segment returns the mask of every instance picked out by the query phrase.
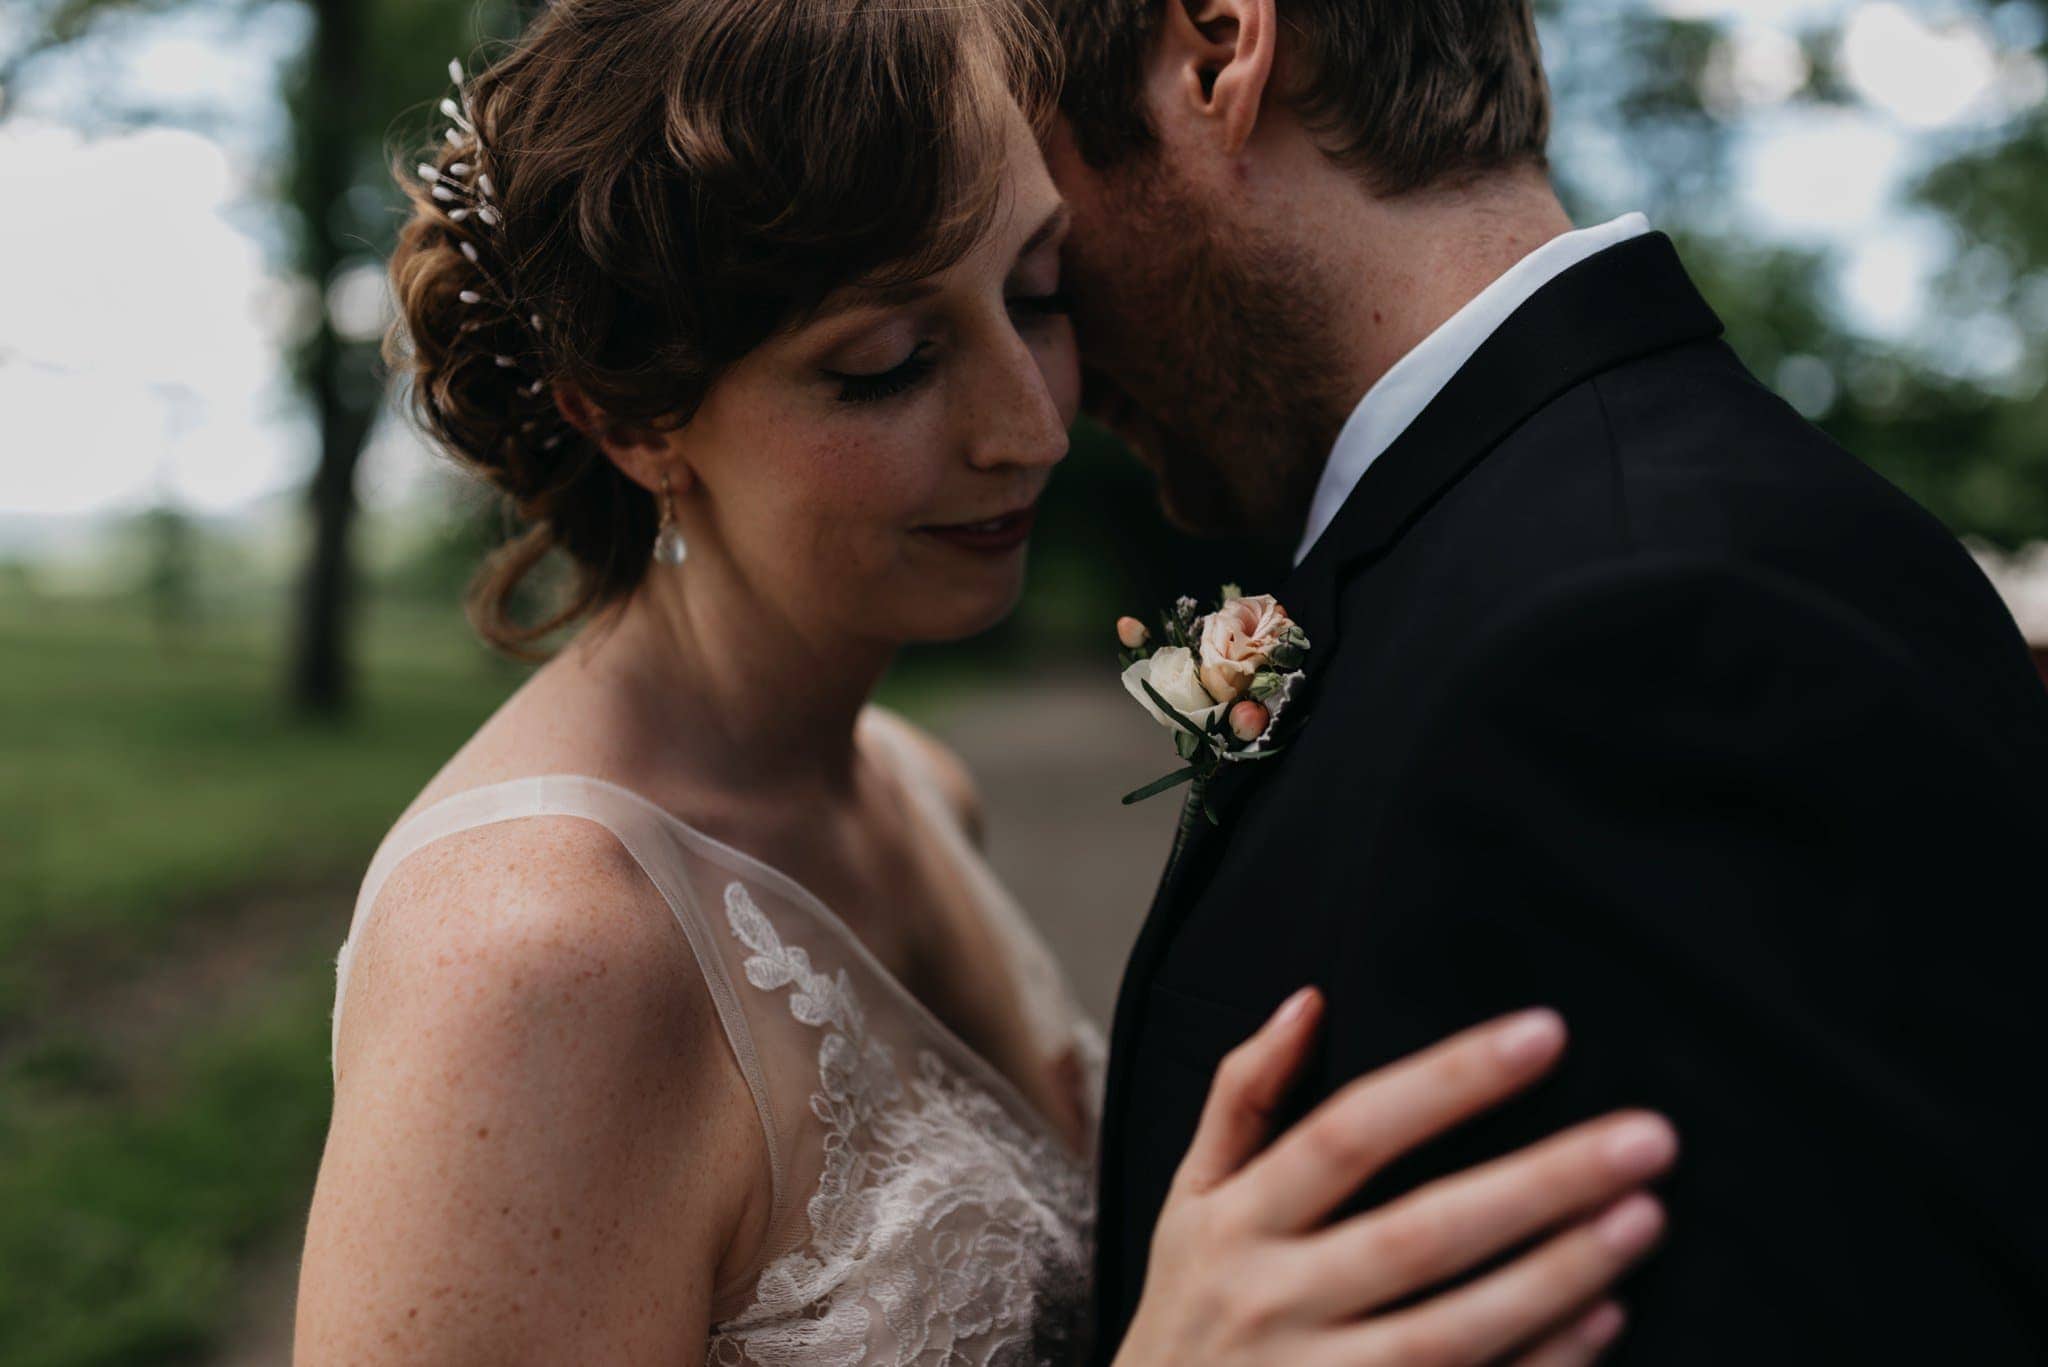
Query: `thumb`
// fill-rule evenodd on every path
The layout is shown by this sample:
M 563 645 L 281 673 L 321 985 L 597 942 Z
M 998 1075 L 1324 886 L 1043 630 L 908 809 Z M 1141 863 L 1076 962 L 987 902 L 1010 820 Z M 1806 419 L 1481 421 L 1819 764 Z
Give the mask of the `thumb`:
M 1250 1160 L 1270 1137 L 1275 1112 L 1300 1073 L 1322 1016 L 1323 998 L 1318 990 L 1309 986 L 1292 995 L 1257 1032 L 1226 1055 L 1219 1064 L 1191 1144 L 1174 1177 L 1174 1192 L 1199 1193 L 1212 1189 Z

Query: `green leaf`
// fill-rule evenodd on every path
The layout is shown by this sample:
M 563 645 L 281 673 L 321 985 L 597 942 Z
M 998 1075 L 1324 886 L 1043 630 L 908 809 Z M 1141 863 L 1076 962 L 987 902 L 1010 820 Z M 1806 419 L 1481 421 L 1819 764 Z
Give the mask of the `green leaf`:
M 1185 760 L 1193 760 L 1203 747 L 1201 741 L 1184 731 L 1178 731 L 1173 735 L 1177 753 Z
M 1198 777 L 1198 771 L 1194 768 L 1190 767 L 1166 776 L 1131 793 L 1122 798 L 1122 805 L 1132 805 L 1158 795 Z
M 1246 596 L 1241 586 L 1235 583 L 1227 583 L 1222 586 L 1222 601 L 1227 602 L 1234 599 L 1242 598 Z

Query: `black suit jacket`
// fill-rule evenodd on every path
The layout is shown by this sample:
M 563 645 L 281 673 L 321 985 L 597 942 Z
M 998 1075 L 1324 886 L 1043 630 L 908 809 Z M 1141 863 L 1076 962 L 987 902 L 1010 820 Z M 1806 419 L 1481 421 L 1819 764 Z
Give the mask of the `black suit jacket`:
M 1216 796 L 1223 828 L 1199 833 L 1165 881 L 1133 955 L 1117 1008 L 1102 1148 L 1098 1355 L 1111 1356 L 1141 1291 L 1151 1230 L 1220 1056 L 1302 984 L 1328 993 L 1324 1047 L 1300 1109 L 1353 1078 L 1465 1026 L 1531 1003 L 1561 1009 L 1575 1040 L 1552 1081 L 1390 1171 L 1360 1194 L 1366 1205 L 1618 1106 L 1654 1106 L 1676 1120 L 1685 1152 L 1667 1189 L 1668 1243 L 1623 1290 L 1632 1324 L 1612 1361 L 1656 1363 L 2048 1362 L 2048 1154 L 2035 1119 L 2044 1045 L 2039 923 L 2048 910 L 2048 703 L 2011 619 L 1964 550 L 1929 516 L 1810 426 L 1745 372 L 1662 234 L 1610 248 L 1554 280 L 1511 317 L 1374 466 L 1279 595 L 1313 639 L 1311 686 L 1288 754 L 1234 771 Z

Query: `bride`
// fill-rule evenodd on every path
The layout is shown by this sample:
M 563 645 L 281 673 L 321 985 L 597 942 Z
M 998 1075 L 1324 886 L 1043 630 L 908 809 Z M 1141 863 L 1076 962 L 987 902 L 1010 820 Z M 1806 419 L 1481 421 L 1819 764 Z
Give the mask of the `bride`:
M 302 1260 L 296 1350 L 300 1363 L 1075 1363 L 1085 1350 L 1097 1037 L 975 845 L 974 789 L 954 757 L 867 698 L 903 643 L 957 639 L 996 624 L 1018 598 L 1033 507 L 1066 450 L 1079 379 L 1058 277 L 1066 219 L 1033 140 L 1051 66 L 1021 0 L 893 7 L 850 0 L 560 0 L 492 68 L 458 84 L 446 136 L 410 178 L 414 208 L 391 267 L 416 411 L 440 443 L 508 495 L 529 528 L 478 576 L 471 615 L 491 643 L 519 653 L 555 629 L 578 629 L 427 784 L 373 858 L 337 966 L 334 1111 Z M 1606 1289 L 1656 1238 L 1658 1210 L 1640 1190 L 1671 1158 L 1647 1117 L 1611 1117 L 1388 1206 L 1335 1218 L 1372 1170 L 1538 1078 L 1562 1049 L 1562 1024 L 1541 1011 L 1478 1029 L 1357 1083 L 1281 1136 L 1267 1129 L 1313 1039 L 1321 1000 L 1304 990 L 1225 1062 L 1161 1223 L 1145 1297 L 1118 1363 L 1590 1362 L 1621 1327 Z M 563 612 L 519 626 L 511 604 L 550 551 L 574 569 Z

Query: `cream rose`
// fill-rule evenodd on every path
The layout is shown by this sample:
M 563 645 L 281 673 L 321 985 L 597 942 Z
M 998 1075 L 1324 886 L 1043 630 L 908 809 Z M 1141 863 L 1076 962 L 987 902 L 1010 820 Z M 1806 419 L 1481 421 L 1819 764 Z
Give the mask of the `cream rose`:
M 1267 663 L 1271 652 L 1287 635 L 1293 624 L 1285 611 L 1271 595 L 1231 599 L 1201 622 L 1200 653 L 1199 681 L 1211 696 L 1227 704 L 1244 696 L 1258 670 Z
M 1177 731 L 1182 728 L 1147 696 L 1142 684 L 1148 682 L 1164 701 L 1197 727 L 1206 730 L 1212 719 L 1221 713 L 1226 705 L 1213 698 L 1203 687 L 1192 650 L 1182 647 L 1167 647 L 1159 650 L 1146 659 L 1134 662 L 1122 675 L 1126 690 L 1162 725 Z

